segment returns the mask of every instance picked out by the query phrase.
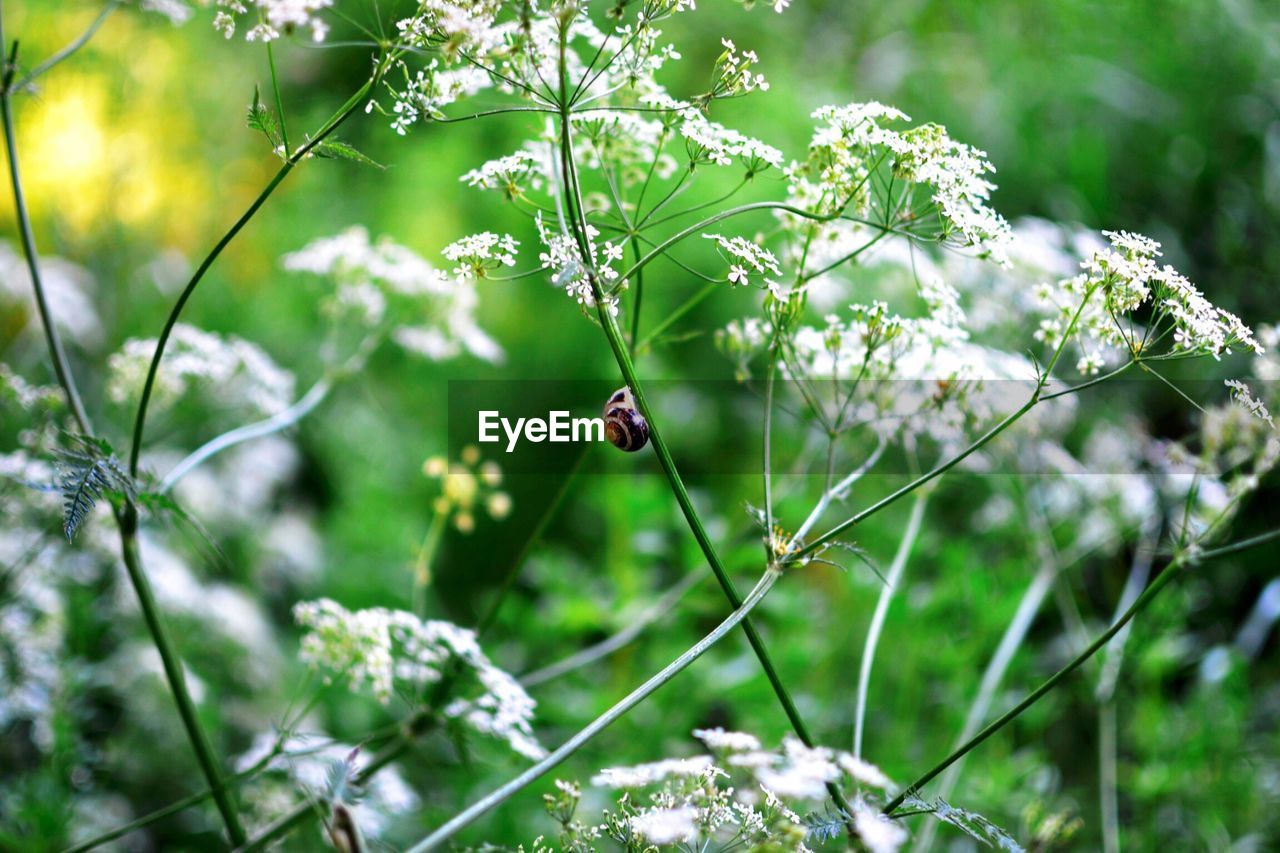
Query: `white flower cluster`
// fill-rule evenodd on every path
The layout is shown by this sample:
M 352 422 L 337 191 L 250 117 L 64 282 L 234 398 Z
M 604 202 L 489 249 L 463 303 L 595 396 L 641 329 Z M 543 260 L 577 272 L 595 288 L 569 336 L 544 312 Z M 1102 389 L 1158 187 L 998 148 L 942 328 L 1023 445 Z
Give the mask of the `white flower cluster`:
M 541 267 L 553 273 L 553 284 L 562 288 L 585 309 L 596 307 L 596 299 L 589 275 L 576 240 L 570 235 L 553 231 L 544 224 L 542 217 L 538 214 L 536 224 L 544 250 L 538 255 Z M 595 243 L 600 231 L 588 224 L 586 232 L 589 247 L 593 256 L 592 268 L 598 277 L 601 288 L 604 289 L 619 277 L 614 265 L 623 258 L 623 241 Z M 613 314 L 618 314 L 617 298 L 606 294 L 606 305 Z
M 755 51 L 739 51 L 732 40 L 725 38 L 720 41 L 725 49 L 718 59 L 716 65 L 716 80 L 712 94 L 718 97 L 730 97 L 748 93 L 754 90 L 767 91 L 770 86 L 764 76 L 751 70 L 760 61 Z
M 460 280 L 473 280 L 487 277 L 489 272 L 502 266 L 512 267 L 515 263 L 518 243 L 511 235 L 500 235 L 486 231 L 464 237 L 446 247 L 442 253 L 447 259 L 457 264 L 452 273 Z
M 509 198 L 515 198 L 523 195 L 527 180 L 537 181 L 537 173 L 534 167 L 538 159 L 529 151 L 518 151 L 512 154 L 487 162 L 477 169 L 465 173 L 460 180 L 472 187 L 493 190 L 500 190 Z M 541 183 L 534 183 L 535 189 Z
M 356 226 L 332 237 L 322 238 L 283 258 L 284 269 L 331 277 L 337 286 L 329 309 L 339 315 L 352 317 L 369 329 L 390 325 L 392 338 L 405 349 L 432 360 L 445 360 L 466 352 L 485 361 L 498 362 L 504 356 L 498 344 L 478 326 L 475 315 L 479 297 L 472 281 L 449 277 L 408 248 L 385 237 L 373 243 L 366 229 Z
M 987 205 L 994 185 L 985 177 L 995 170 L 983 152 L 951 138 L 940 125 L 927 124 L 902 131 L 889 127 L 888 123 L 910 120 L 901 110 L 876 102 L 820 107 L 812 116 L 820 122 L 811 139 L 807 160 L 788 169 L 792 202 L 823 213 L 835 213 L 850 207 L 863 217 L 883 222 L 886 226 L 901 224 L 914 228 L 913 235 L 971 249 L 1002 262 L 1010 228 L 1005 220 Z M 872 173 L 888 167 L 900 189 L 876 195 Z M 924 191 L 923 203 L 931 205 L 942 225 L 937 233 L 920 232 L 918 224 L 934 220 L 914 191 L 918 187 Z
M 666 179 L 675 171 L 676 165 L 674 158 L 662 152 L 661 148 L 669 136 L 670 130 L 664 120 L 646 118 L 643 112 L 601 109 L 577 114 L 572 119 L 581 139 L 585 141 L 579 163 L 585 169 L 599 169 L 606 168 L 617 174 L 623 187 L 632 186 L 645 180 L 651 166 L 656 177 Z
M 736 158 L 741 158 L 749 172 L 758 172 L 769 166 L 780 168 L 783 162 L 783 155 L 781 151 L 760 141 L 707 119 L 697 110 L 687 110 L 683 115 L 679 130 L 684 140 L 691 165 L 713 164 L 720 166 L 730 166 Z
M 1253 416 L 1265 422 L 1274 429 L 1275 426 L 1273 418 L 1264 402 L 1254 395 L 1248 385 L 1238 380 L 1226 380 L 1225 384 L 1230 390 L 1232 400 L 1242 407 Z
M 575 827 L 582 841 L 607 837 L 621 842 L 631 838 L 654 846 L 675 845 L 681 850 L 731 841 L 752 848 L 763 845 L 770 849 L 804 851 L 807 831 L 798 812 L 809 811 L 828 796 L 828 784 L 852 785 L 860 792 L 855 799 L 855 827 L 865 844 L 876 850 L 895 851 L 907 838 L 904 830 L 883 818 L 870 802 L 894 787 L 888 778 L 875 767 L 851 755 L 822 747 L 810 748 L 789 737 L 777 751 L 763 750 L 757 737 L 743 733 L 710 728 L 693 732 L 713 753 L 604 770 L 592 780 L 594 785 L 625 791 L 616 812 L 606 812 L 603 824 L 586 828 L 567 819 L 581 792 L 574 786 L 560 785 L 561 797 L 548 799 L 558 808 L 557 815 L 566 825 Z M 647 788 L 650 792 L 646 802 L 639 797 Z
M 419 71 L 410 78 L 406 72 L 406 80 L 402 91 L 387 85 L 393 98 L 392 109 L 393 118 L 392 127 L 398 135 L 405 135 L 410 127 L 420 120 L 431 120 L 443 117 L 442 109 L 461 98 L 471 96 L 491 86 L 489 75 L 474 67 L 442 68 L 438 60 L 432 60 L 425 69 Z
M 295 383 L 292 374 L 282 369 L 258 346 L 233 336 L 225 337 L 184 324 L 177 324 L 172 330 L 154 389 L 153 403 L 164 405 L 170 404 L 188 392 L 199 388 L 214 397 L 221 406 L 246 407 L 257 413 L 271 415 L 285 409 L 293 400 Z M 156 339 L 132 339 L 108 359 L 107 395 L 115 402 L 125 403 L 141 392 L 157 343 Z
M 438 683 L 457 665 L 470 672 L 482 689 L 480 697 L 455 699 L 442 710 L 446 717 L 463 722 L 479 732 L 504 741 L 517 753 L 536 760 L 546 754 L 532 733 L 532 721 L 536 704 L 512 676 L 492 664 L 480 648 L 474 632 L 440 620 L 422 620 L 408 612 L 378 608 L 350 612 L 328 598 L 296 605 L 293 612 L 297 623 L 308 630 L 301 643 L 301 658 L 312 667 L 348 680 L 354 690 L 368 686 L 381 702 L 389 702 L 398 686 L 411 701 L 419 699 L 425 686 Z
M 1111 360 L 1144 356 L 1167 337 L 1175 354 L 1212 356 L 1216 359 L 1239 344 L 1261 355 L 1263 349 L 1250 330 L 1236 315 L 1209 302 L 1195 286 L 1171 266 L 1157 264 L 1161 245 L 1145 236 L 1124 232 L 1102 232 L 1110 244 L 1097 249 L 1082 265 L 1084 273 L 1038 289 L 1039 299 L 1053 314 L 1042 321 L 1036 338 L 1056 347 L 1075 321 L 1073 336 L 1081 354 L 1078 366 L 1082 373 L 1095 373 Z M 1144 326 L 1132 319 L 1132 313 L 1149 304 L 1152 314 Z
M 217 0 L 218 11 L 213 22 L 214 28 L 229 39 L 235 35 L 238 21 L 236 17 L 250 14 L 250 7 L 256 11 L 259 22 L 248 30 L 245 35 L 247 41 L 258 41 L 269 42 L 296 31 L 308 31 L 313 42 L 323 42 L 328 32 L 329 26 L 318 14 L 333 5 L 333 0 Z
M 42 256 L 39 262 L 45 295 L 55 322 L 66 335 L 86 347 L 96 347 L 102 340 L 103 330 L 94 302 L 95 281 L 87 269 L 59 257 Z M 23 256 L 6 241 L 0 241 L 0 318 L 10 330 L 20 331 L 25 328 L 38 333 L 39 319 L 29 269 Z
M 346 777 L 359 774 L 366 764 L 352 746 L 314 735 L 294 734 L 284 737 L 274 732 L 263 732 L 256 737 L 248 750 L 235 760 L 236 772 L 245 772 L 266 762 L 265 771 L 285 775 L 302 798 L 321 801 L 333 793 L 335 777 L 347 783 Z M 381 769 L 364 783 L 356 795 L 344 800 L 362 833 L 375 838 L 384 834 L 393 817 L 411 812 L 419 807 L 420 799 L 395 765 Z M 260 787 L 267 780 L 259 779 L 254 783 Z
M 727 257 L 730 263 L 727 280 L 730 285 L 749 285 L 751 275 L 781 275 L 781 270 L 777 258 L 767 249 L 740 236 L 728 237 L 717 234 L 704 234 L 703 238 L 715 241 L 722 255 Z M 768 286 L 775 284 L 765 277 L 764 283 Z

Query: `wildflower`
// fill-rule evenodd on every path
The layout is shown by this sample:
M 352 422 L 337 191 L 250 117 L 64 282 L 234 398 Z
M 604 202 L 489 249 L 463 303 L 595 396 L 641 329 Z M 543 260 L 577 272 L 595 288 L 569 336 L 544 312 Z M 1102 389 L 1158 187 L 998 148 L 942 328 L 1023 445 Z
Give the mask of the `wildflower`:
M 699 813 L 697 809 L 687 805 L 673 808 L 658 808 L 649 810 L 631 818 L 631 828 L 636 835 L 652 844 L 671 844 L 688 841 L 698 832 L 697 820 Z
M 447 246 L 443 251 L 444 256 L 459 265 L 454 268 L 453 273 L 459 279 L 466 280 L 486 277 L 489 272 L 502 266 L 514 266 L 518 242 L 509 235 L 500 235 L 487 231 L 465 237 Z
M 251 5 L 257 12 L 261 21 L 246 32 L 246 41 L 272 41 L 297 30 L 308 30 L 313 42 L 323 42 L 328 32 L 329 26 L 318 14 L 333 5 L 333 0 L 216 0 L 220 11 L 215 15 L 213 27 L 229 39 L 235 34 L 236 16 L 248 15 Z M 154 4 L 158 0 L 149 0 Z
M 310 666 L 347 680 L 355 691 L 368 685 L 379 702 L 389 702 L 397 686 L 418 697 L 425 686 L 440 682 L 452 661 L 469 669 L 482 690 L 478 698 L 456 698 L 443 709 L 444 716 L 465 723 L 478 732 L 503 740 L 515 751 L 535 760 L 546 753 L 533 736 L 531 724 L 536 704 L 511 675 L 493 665 L 479 647 L 474 632 L 440 620 L 422 620 L 408 612 L 376 608 L 350 612 L 330 599 L 299 603 L 294 609 L 294 620 L 307 631 L 302 640 L 300 656 Z
M 767 249 L 741 237 L 726 237 L 716 234 L 704 234 L 704 238 L 715 241 L 721 254 L 731 260 L 727 280 L 730 285 L 744 285 L 749 283 L 750 275 L 770 273 L 774 275 L 781 275 L 781 270 L 777 258 Z
M 1231 390 L 1231 399 L 1252 415 L 1265 422 L 1274 429 L 1275 425 L 1272 417 L 1266 406 L 1261 400 L 1254 396 L 1249 387 L 1245 383 L 1238 380 L 1226 380 L 1225 385 Z
M 487 162 L 477 169 L 467 172 L 460 179 L 469 186 L 484 189 L 499 189 L 509 198 L 515 198 L 523 195 L 526 182 L 533 173 L 532 166 L 537 159 L 527 151 L 518 152 Z

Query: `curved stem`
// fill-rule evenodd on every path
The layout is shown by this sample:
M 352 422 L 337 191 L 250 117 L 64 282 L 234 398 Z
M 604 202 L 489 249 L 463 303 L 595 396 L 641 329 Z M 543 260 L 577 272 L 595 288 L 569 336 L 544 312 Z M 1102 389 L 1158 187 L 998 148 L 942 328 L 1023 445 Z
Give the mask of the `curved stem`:
M 3 80 L 0 84 L 0 114 L 2 121 L 17 222 L 38 309 L 57 379 L 67 397 L 69 408 L 81 432 L 92 435 L 93 429 L 75 382 L 59 331 L 53 321 L 39 267 L 38 254 L 20 175 L 11 103 L 13 64 L 15 56 L 11 55 L 5 65 Z M 3 44 L 3 29 L 0 23 L 0 50 Z
M 501 804 L 560 764 L 597 735 L 689 666 L 736 627 L 765 597 L 781 575 L 776 569 L 769 569 L 742 603 L 711 632 L 655 675 L 581 730 L 548 756 L 451 819 L 430 835 L 409 849 L 406 853 L 422 853 L 435 849 L 486 813 Z
M 477 622 L 474 629 L 478 637 L 482 637 L 494 624 L 501 606 L 512 589 L 528 556 L 541 539 L 551 521 L 559 511 L 573 484 L 587 455 L 589 445 L 584 444 L 574 464 L 552 500 L 548 505 L 511 565 L 503 582 L 483 616 Z
M 20 91 L 26 88 L 38 78 L 75 53 L 85 45 L 97 32 L 112 12 L 122 4 L 123 0 L 109 0 L 96 18 L 80 36 L 25 75 L 11 88 L 16 91 Z
M 887 615 L 891 598 L 900 585 L 909 556 L 920 531 L 928 498 L 927 493 L 922 492 L 915 498 L 907 525 L 879 596 L 863 649 L 857 688 L 854 722 L 853 753 L 855 757 L 861 758 L 869 685 L 875 654 Z
M 328 376 L 316 382 L 303 396 L 288 408 L 266 419 L 233 429 L 210 440 L 179 462 L 165 476 L 159 486 L 159 493 L 167 493 L 185 476 L 192 470 L 219 453 L 239 444 L 276 433 L 293 426 L 318 406 L 327 397 L 333 386 L 333 382 Z
M 690 311 L 720 288 L 726 286 L 722 281 L 717 280 L 706 284 L 692 296 L 683 303 L 649 332 L 635 347 L 635 351 L 641 353 L 646 352 L 653 342 Z
M 208 270 L 226 247 L 252 218 L 296 165 L 352 114 L 380 79 L 382 66 L 379 61 L 378 72 L 357 91 L 335 115 L 328 120 L 314 137 L 295 151 L 242 215 L 223 236 L 201 263 L 181 293 L 167 318 L 156 345 L 141 394 L 133 428 L 129 465 L 131 477 L 137 475 L 147 411 L 161 360 L 170 335 L 188 301 Z
M 142 613 L 158 653 L 177 708 L 198 763 L 210 786 L 211 794 L 226 826 L 231 842 L 236 845 L 243 843 L 246 837 L 208 737 L 201 724 L 185 678 L 185 669 L 174 647 L 148 579 L 142 567 L 137 537 L 137 511 L 129 505 L 117 515 L 121 533 L 123 561 L 138 598 Z

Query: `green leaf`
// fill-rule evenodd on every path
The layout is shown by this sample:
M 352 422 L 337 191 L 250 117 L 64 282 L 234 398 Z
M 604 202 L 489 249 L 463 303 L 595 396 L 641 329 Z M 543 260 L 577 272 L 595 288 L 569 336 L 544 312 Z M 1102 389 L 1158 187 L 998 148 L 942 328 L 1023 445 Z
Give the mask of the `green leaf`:
M 248 128 L 263 132 L 274 149 L 281 145 L 279 129 L 279 123 L 276 117 L 266 106 L 261 103 L 259 90 L 255 85 L 254 98 L 247 112 L 246 121 Z
M 355 162 L 382 170 L 386 168 L 348 144 L 337 139 L 323 141 L 316 145 L 310 152 L 316 156 L 327 159 L 343 159 Z

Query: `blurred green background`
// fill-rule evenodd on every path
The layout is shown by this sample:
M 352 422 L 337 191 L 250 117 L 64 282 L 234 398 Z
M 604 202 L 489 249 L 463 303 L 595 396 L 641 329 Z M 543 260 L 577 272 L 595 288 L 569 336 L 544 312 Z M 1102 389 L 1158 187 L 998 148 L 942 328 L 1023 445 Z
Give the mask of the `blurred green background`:
M 1011 220 L 1026 215 L 1145 232 L 1165 243 L 1167 259 L 1248 322 L 1273 321 L 1280 259 L 1280 18 L 1274 5 L 1246 0 L 992 3 L 795 1 L 785 15 L 708 0 L 667 30 L 686 56 L 667 77 L 673 92 L 698 91 L 725 35 L 759 51 L 772 91 L 726 107 L 717 119 L 794 153 L 807 142 L 810 112 L 821 104 L 880 99 L 987 151 L 999 170 L 993 205 Z M 207 9 L 182 28 L 131 8 L 113 16 L 92 43 L 17 104 L 19 146 L 42 252 L 72 259 L 93 272 L 105 335 L 94 347 L 74 346 L 76 369 L 109 437 L 125 446 L 131 411 L 104 401 L 100 377 L 105 358 L 127 338 L 155 336 L 182 275 L 264 186 L 277 164 L 242 119 L 255 87 L 270 83 L 263 49 L 213 33 Z M 383 346 L 360 381 L 347 384 L 296 432 L 301 462 L 268 507 L 301 515 L 318 533 L 318 572 L 273 585 L 261 581 L 266 549 L 254 524 L 209 522 L 226 560 L 188 555 L 202 577 L 241 585 L 266 604 L 289 662 L 297 646 L 287 611 L 299 599 L 329 594 L 347 606 L 407 606 L 410 566 L 429 521 L 434 485 L 420 473 L 422 460 L 444 450 L 448 379 L 616 379 L 604 339 L 553 286 L 537 278 L 481 284 L 481 323 L 508 351 L 505 367 L 465 360 L 433 365 Z M 1121 819 L 1129 849 L 1273 849 L 1280 840 L 1280 657 L 1274 637 L 1255 661 L 1237 661 L 1217 681 L 1198 677 L 1205 654 L 1229 640 L 1276 570 L 1275 547 L 1216 565 L 1173 589 L 1135 625 L 1119 701 Z M 539 126 L 517 116 L 395 135 L 383 117 L 358 115 L 340 134 L 387 168 L 307 161 L 218 262 L 186 312 L 186 322 L 258 342 L 304 386 L 316 377 L 317 282 L 281 270 L 280 255 L 358 222 L 430 257 L 456 238 L 481 229 L 512 233 L 529 249 L 537 236 L 494 197 L 465 189 L 457 175 L 514 149 Z M 956 526 L 947 506 L 982 499 L 995 485 L 959 476 L 936 497 L 909 572 L 915 587 L 891 609 L 873 684 L 867 755 L 899 782 L 915 776 L 949 748 L 988 659 L 1035 568 L 1029 543 Z M 614 631 L 687 572 L 706 572 L 659 475 L 629 475 L 629 460 L 593 449 L 610 475 L 579 478 L 526 567 L 485 646 L 497 663 L 516 673 L 554 661 Z M 973 755 L 953 799 L 1031 841 L 1035 808 L 1082 819 L 1071 848 L 1098 848 L 1097 726 L 1088 678 L 1075 679 Z M 139 722 L 136 708 L 93 707 L 93 755 L 71 745 L 49 759 L 17 754 L 0 763 L 9 820 L 32 830 L 30 850 L 59 845 L 75 818 L 67 805 L 87 786 L 121 793 L 138 814 L 199 787 L 177 725 L 160 695 L 155 719 Z M 847 747 L 858 656 L 879 586 L 867 572 L 816 571 L 771 598 L 761 620 L 784 675 L 823 742 Z M 735 637 L 580 753 L 555 775 L 584 780 L 601 767 L 688 752 L 694 726 L 743 728 L 775 742 L 787 729 L 745 643 Z M 710 581 L 698 586 L 661 625 L 607 661 L 535 689 L 542 741 L 555 745 L 714 626 L 726 608 Z M 432 614 L 468 624 L 484 607 L 560 485 L 558 477 L 512 477 L 513 518 L 445 539 L 432 592 Z M 523 767 L 513 756 L 485 743 L 468 754 L 429 740 L 401 764 L 425 805 L 391 831 L 392 842 L 412 838 Z M 248 684 L 216 649 L 201 650 L 197 619 L 177 618 L 183 645 L 211 700 L 205 707 L 223 753 L 243 752 L 255 726 L 292 698 L 300 667 L 290 662 L 269 688 Z M 366 78 L 368 50 L 339 46 L 353 34 L 339 21 L 325 49 L 286 40 L 277 51 L 291 130 L 317 126 Z M 743 584 L 756 573 L 760 548 L 740 509 L 759 489 L 752 477 L 718 477 L 693 484 Z M 31 62 L 78 35 L 101 7 L 90 2 L 7 2 L 4 29 Z M 1064 626 L 1047 604 L 995 703 L 1000 709 L 1062 663 Z M 1065 583 L 1091 626 L 1107 620 L 1128 569 L 1124 554 L 1071 569 Z M 657 378 L 731 378 L 732 367 L 703 335 L 648 356 L 641 370 Z M 551 830 L 539 801 L 550 781 L 527 791 L 464 838 L 515 844 Z M 72 643 L 85 661 L 106 661 L 131 628 L 101 620 L 92 586 L 79 590 Z M 331 691 L 315 713 L 329 732 L 352 739 L 391 718 L 371 703 Z M 160 849 L 216 848 L 212 811 L 161 822 L 151 840 Z M 31 379 L 50 380 L 38 345 L 0 328 L 0 358 Z M 733 416 L 713 413 L 677 438 L 681 454 L 711 453 Z M 882 565 L 890 560 L 906 507 L 864 531 L 859 542 Z M 713 329 L 744 313 L 727 291 L 700 306 L 688 327 Z M 152 443 L 191 446 L 213 434 L 161 417 L 148 432 Z M 654 318 L 683 300 L 686 283 L 654 277 L 645 296 Z M 79 703 L 100 704 L 93 687 L 68 706 L 66 726 L 83 726 Z M 15 234 L 8 192 L 0 207 L 9 240 Z M 1271 491 L 1245 523 L 1266 523 Z M 290 842 L 302 850 L 319 842 L 304 833 Z M 145 760 L 160 737 L 165 761 Z

